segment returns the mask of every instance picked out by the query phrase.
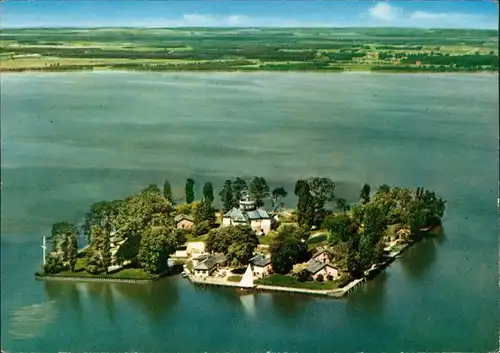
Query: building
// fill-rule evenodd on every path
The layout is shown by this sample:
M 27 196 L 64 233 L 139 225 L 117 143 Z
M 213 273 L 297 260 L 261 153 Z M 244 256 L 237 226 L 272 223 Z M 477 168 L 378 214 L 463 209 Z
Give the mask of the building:
M 219 254 L 221 255 L 213 255 L 198 263 L 194 268 L 194 276 L 200 278 L 205 278 L 212 275 L 216 271 L 222 266 L 226 263 L 227 259 L 225 255 Z
M 243 199 L 239 203 L 239 208 L 232 208 L 230 211 L 223 215 L 223 221 L 222 226 L 224 227 L 234 225 L 248 225 L 256 232 L 261 235 L 267 234 L 271 229 L 271 218 L 267 212 L 262 208 L 257 208 L 254 201 L 250 199 L 248 195 L 245 195 Z
M 194 220 L 191 216 L 183 214 L 180 214 L 174 217 L 174 218 L 177 228 L 182 229 L 191 229 L 194 225 Z
M 318 276 L 322 275 L 325 280 L 326 280 L 328 276 L 332 276 L 334 280 L 340 276 L 339 270 L 329 263 L 322 262 L 312 259 L 307 263 L 307 271 L 310 273 L 314 280 L 317 280 Z
M 332 261 L 333 257 L 331 253 L 326 249 L 322 248 L 320 248 L 312 255 L 312 259 L 313 259 L 319 262 L 325 263 L 329 263 Z
M 269 256 L 265 256 L 261 254 L 257 254 L 252 258 L 250 259 L 250 263 L 252 266 L 253 275 L 259 278 L 261 278 L 272 273 L 272 267 L 271 260 Z

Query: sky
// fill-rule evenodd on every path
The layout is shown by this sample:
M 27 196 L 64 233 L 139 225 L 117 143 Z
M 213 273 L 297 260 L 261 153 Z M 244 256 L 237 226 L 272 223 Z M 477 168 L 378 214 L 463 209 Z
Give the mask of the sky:
M 169 1 L 149 0 L 96 0 L 90 1 L 68 0 L 5 0 L 0 3 L 0 28 L 41 27 L 236 27 L 407 27 L 430 28 L 465 28 L 498 29 L 498 3 L 492 0 L 451 1 L 403 1 L 367 1 L 263 0 L 232 0 L 228 1 L 202 0 Z

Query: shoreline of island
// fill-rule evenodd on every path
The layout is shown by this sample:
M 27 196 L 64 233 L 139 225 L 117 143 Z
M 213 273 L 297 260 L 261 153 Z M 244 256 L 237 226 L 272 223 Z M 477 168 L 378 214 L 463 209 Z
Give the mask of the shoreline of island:
M 318 177 L 297 181 L 295 191 L 298 201 L 296 209 L 286 210 L 281 208 L 287 193 L 282 185 L 271 190 L 264 177 L 255 177 L 249 184 L 239 176 L 235 181 L 226 180 L 220 194 L 222 211 L 213 208 L 214 188 L 210 182 L 204 182 L 202 200 L 195 201 L 194 188 L 195 180 L 187 178 L 185 188 L 185 203 L 176 204 L 169 181 L 165 181 L 163 192 L 154 183 L 126 200 L 104 201 L 93 204 L 80 228 L 67 222 L 59 222 L 53 225 L 51 234 L 52 250 L 46 258 L 44 236 L 44 266 L 34 277 L 39 280 L 128 282 L 149 283 L 168 275 L 181 273 L 195 284 L 211 284 L 250 289 L 317 294 L 342 297 L 389 266 L 406 248 L 421 240 L 436 227 L 440 226 L 446 203 L 434 193 L 419 187 L 415 190 L 394 188 L 384 184 L 373 194 L 366 183 L 360 193 L 360 202 L 350 203 L 334 195 L 335 184 L 331 179 Z M 78 235 L 87 237 L 88 246 L 78 250 Z M 271 199 L 273 210 L 268 213 L 263 206 L 266 199 Z M 327 202 L 337 201 L 335 210 L 325 208 Z

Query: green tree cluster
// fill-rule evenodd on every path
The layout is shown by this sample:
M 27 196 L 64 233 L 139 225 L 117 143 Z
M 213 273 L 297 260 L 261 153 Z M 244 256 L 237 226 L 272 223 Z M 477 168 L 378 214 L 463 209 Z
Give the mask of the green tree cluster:
M 304 260 L 307 254 L 307 242 L 308 234 L 300 227 L 288 224 L 284 224 L 278 228 L 278 233 L 271 244 L 269 248 L 271 255 L 271 261 L 274 273 L 285 274 L 290 272 L 295 264 Z
M 247 265 L 255 250 L 259 243 L 257 236 L 253 230 L 248 225 L 238 225 L 236 226 L 230 226 L 211 230 L 208 235 L 206 246 L 207 251 L 211 253 L 221 253 L 225 254 L 231 263 L 236 266 Z

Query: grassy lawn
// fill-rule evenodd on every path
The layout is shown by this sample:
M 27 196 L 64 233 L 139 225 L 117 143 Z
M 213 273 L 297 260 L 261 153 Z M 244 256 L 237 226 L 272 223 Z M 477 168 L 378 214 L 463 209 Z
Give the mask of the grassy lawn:
M 227 280 L 231 282 L 240 282 L 242 278 L 242 276 L 240 275 L 232 275 L 228 277 Z
M 203 236 L 198 236 L 191 234 L 187 234 L 186 236 L 187 242 L 204 242 L 207 240 L 208 236 L 208 234 L 202 235 Z
M 274 274 L 261 279 L 256 281 L 257 284 L 266 285 L 288 287 L 318 290 L 329 290 L 338 288 L 337 282 L 333 281 L 317 282 L 299 282 L 294 276 Z

